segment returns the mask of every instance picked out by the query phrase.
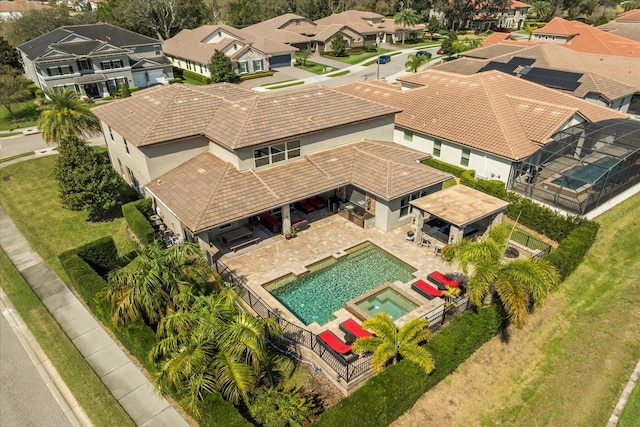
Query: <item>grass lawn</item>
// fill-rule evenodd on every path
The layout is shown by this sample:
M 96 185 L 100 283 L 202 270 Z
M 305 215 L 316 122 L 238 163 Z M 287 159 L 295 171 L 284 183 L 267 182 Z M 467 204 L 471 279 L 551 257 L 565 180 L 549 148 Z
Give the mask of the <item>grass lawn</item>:
M 35 126 L 36 120 L 39 114 L 39 112 L 32 99 L 24 102 L 12 105 L 11 108 L 14 114 L 19 117 L 16 122 L 9 112 L 4 106 L 0 106 L 0 130 L 10 130 L 18 128 L 22 128 Z
M 636 427 L 640 425 L 640 386 L 638 382 L 637 382 L 620 417 L 617 427 Z
M 58 255 L 65 251 L 108 235 L 113 237 L 120 251 L 124 254 L 133 249 L 135 244 L 125 234 L 126 222 L 121 216 L 110 221 L 90 224 L 86 222 L 87 213 L 70 211 L 60 207 L 57 184 L 54 178 L 53 170 L 57 156 L 47 156 L 10 165 L 0 169 L 0 201 L 19 229 L 34 248 L 65 282 L 69 281 L 58 259 Z M 4 180 L 9 176 L 14 177 L 10 180 Z
M 74 396 L 95 426 L 133 426 L 134 424 L 122 408 L 75 347 L 10 261 L 4 252 L 0 249 L 0 285 L 10 299 L 17 310 L 51 362 L 67 385 Z
M 266 89 L 271 90 L 279 89 L 288 87 L 300 85 L 304 84 L 304 81 L 300 81 L 295 81 L 291 83 L 287 83 L 285 84 L 267 87 Z
M 330 72 L 335 71 L 335 68 L 333 67 L 317 63 L 310 61 L 306 61 L 306 65 L 302 66 L 303 65 L 296 65 L 296 67 L 315 74 L 321 75 L 327 73 L 325 72 Z
M 510 342 L 506 345 L 496 337 L 480 349 L 460 367 L 458 371 L 422 397 L 410 411 L 394 423 L 395 427 L 407 426 L 429 413 L 429 423 L 434 425 L 585 426 L 602 426 L 606 424 L 640 356 L 640 296 L 637 273 L 640 269 L 640 246 L 636 243 L 640 231 L 640 195 L 636 195 L 597 219 L 601 226 L 597 239 L 582 264 L 532 317 L 523 329 L 511 331 Z

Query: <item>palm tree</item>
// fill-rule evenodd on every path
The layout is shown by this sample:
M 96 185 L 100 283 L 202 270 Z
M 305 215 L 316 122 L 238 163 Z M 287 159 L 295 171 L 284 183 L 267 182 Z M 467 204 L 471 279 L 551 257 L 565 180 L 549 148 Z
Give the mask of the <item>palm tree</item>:
M 469 268 L 473 267 L 473 273 L 467 282 L 467 286 L 471 301 L 478 306 L 482 305 L 486 298 L 496 294 L 504 308 L 511 323 L 518 327 L 523 326 L 533 306 L 541 304 L 551 292 L 559 284 L 559 274 L 551 263 L 543 259 L 518 259 L 507 262 L 503 261 L 505 252 L 508 246 L 510 231 L 506 225 L 502 224 L 491 229 L 487 237 L 475 242 L 465 239 L 445 247 L 443 251 L 443 258 L 450 262 L 456 260 L 465 274 L 469 273 Z
M 402 8 L 394 17 L 394 23 L 402 26 L 404 30 L 410 27 L 414 27 L 420 20 L 420 15 L 414 9 L 410 8 Z M 404 45 L 405 41 L 405 35 L 406 31 L 403 31 L 402 42 Z
M 267 345 L 269 337 L 282 334 L 276 318 L 258 319 L 237 309 L 236 298 L 216 294 L 207 296 L 198 296 L 189 309 L 182 309 L 163 318 L 159 323 L 157 333 L 160 340 L 152 349 L 148 357 L 156 367 L 156 376 L 161 393 L 176 391 L 182 402 L 194 415 L 199 416 L 199 403 L 205 398 L 207 393 L 217 390 L 231 403 L 236 404 L 242 401 L 248 404 L 250 394 L 263 376 L 264 368 L 273 364 L 272 356 L 269 355 Z
M 551 5 L 548 1 L 541 0 L 537 0 L 531 4 L 530 12 L 536 15 L 536 18 L 539 20 L 548 21 L 550 16 L 553 12 L 553 9 Z
M 352 351 L 358 354 L 365 353 L 373 353 L 372 362 L 372 368 L 377 372 L 381 371 L 390 361 L 394 364 L 398 361 L 400 356 L 417 364 L 428 374 L 434 369 L 434 362 L 430 353 L 420 344 L 430 339 L 431 335 L 428 329 L 428 321 L 422 317 L 407 322 L 399 331 L 387 313 L 377 313 L 374 317 L 363 322 L 362 327 L 373 332 L 375 336 L 358 339 L 352 346 Z
M 87 136 L 94 136 L 99 134 L 101 129 L 99 120 L 87 109 L 82 106 L 76 92 L 69 88 L 61 89 L 55 88 L 44 92 L 49 101 L 43 107 L 43 109 L 37 121 L 37 125 L 41 132 L 43 139 L 48 143 L 60 141 L 63 137 L 84 135 Z
M 407 62 L 405 63 L 405 67 L 409 69 L 412 72 L 416 72 L 419 67 L 423 64 L 429 60 L 426 57 L 413 54 L 409 54 Z
M 141 319 L 155 325 L 171 310 L 187 307 L 192 303 L 196 295 L 202 295 L 214 289 L 220 289 L 222 283 L 219 276 L 208 267 L 199 251 L 198 246 L 192 243 L 185 243 L 168 249 L 163 248 L 156 244 L 148 245 L 138 252 L 137 256 L 131 263 L 109 275 L 106 297 L 111 304 L 111 317 L 115 326 L 120 327 L 130 322 Z

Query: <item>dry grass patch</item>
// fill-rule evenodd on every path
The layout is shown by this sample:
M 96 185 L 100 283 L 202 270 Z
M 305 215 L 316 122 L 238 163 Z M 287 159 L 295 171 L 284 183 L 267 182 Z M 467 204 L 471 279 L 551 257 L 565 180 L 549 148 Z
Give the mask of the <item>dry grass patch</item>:
M 422 397 L 411 410 L 393 423 L 395 427 L 418 426 L 426 424 L 455 426 L 482 425 L 523 425 L 586 426 L 605 425 L 640 355 L 640 296 L 638 278 L 640 267 L 640 245 L 636 244 L 640 231 L 640 194 L 596 220 L 602 224 L 597 240 L 581 266 L 563 283 L 561 287 L 521 330 L 513 330 L 509 344 L 504 344 L 497 337 L 485 345 L 460 367 L 458 371 Z

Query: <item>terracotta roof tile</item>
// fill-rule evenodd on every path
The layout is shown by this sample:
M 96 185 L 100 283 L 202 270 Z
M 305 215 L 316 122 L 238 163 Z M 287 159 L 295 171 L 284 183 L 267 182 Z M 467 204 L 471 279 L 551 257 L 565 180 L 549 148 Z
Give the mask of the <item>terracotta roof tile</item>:
M 448 179 L 451 175 L 420 164 L 416 161 L 427 156 L 423 153 L 388 142 L 362 141 L 311 154 L 302 159 L 262 169 L 239 171 L 209 152 L 201 154 L 148 184 L 147 188 L 171 210 L 185 226 L 194 231 L 199 231 L 258 213 L 350 183 L 359 186 L 383 199 L 390 200 Z
M 576 112 L 592 121 L 628 117 L 623 114 L 497 71 L 492 71 L 466 76 L 432 70 L 411 74 L 397 80 L 423 86 L 407 91 L 398 91 L 396 87 L 391 86 L 386 90 L 378 84 L 355 82 L 336 89 L 404 110 L 396 116 L 396 125 L 464 145 L 513 160 L 519 160 L 533 153 Z
M 215 142 L 230 149 L 237 149 L 266 143 L 276 140 L 295 137 L 322 130 L 394 114 L 398 109 L 386 107 L 334 90 L 320 87 L 312 87 L 276 93 L 259 93 L 230 84 L 204 86 L 172 85 L 161 86 L 140 92 L 135 95 L 92 110 L 95 114 L 135 146 L 142 146 L 199 135 L 203 135 Z
M 246 32 L 257 36 L 261 36 L 281 43 L 289 44 L 310 42 L 313 38 L 300 33 L 300 28 L 310 28 L 317 25 L 313 22 L 304 17 L 291 13 L 287 13 L 247 27 L 243 29 Z M 286 27 L 289 22 L 297 22 L 298 26 Z

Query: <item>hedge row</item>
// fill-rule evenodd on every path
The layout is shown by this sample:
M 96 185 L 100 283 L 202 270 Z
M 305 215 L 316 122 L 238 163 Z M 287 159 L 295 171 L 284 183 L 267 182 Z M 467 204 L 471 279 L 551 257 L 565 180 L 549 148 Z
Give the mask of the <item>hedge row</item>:
M 154 239 L 154 230 L 147 217 L 149 213 L 147 208 L 147 204 L 150 208 L 151 199 L 143 199 L 141 200 L 129 203 L 122 206 L 122 211 L 130 229 L 137 237 L 141 244 L 145 245 L 151 243 Z
M 422 161 L 422 163 L 426 165 L 442 171 L 450 173 L 455 176 L 459 178 L 461 177 L 463 173 L 468 171 L 468 170 L 442 161 L 434 158 L 430 158 Z M 476 171 L 472 171 L 474 175 Z
M 265 72 L 260 72 L 251 74 L 241 75 L 239 78 L 240 81 L 250 80 L 252 79 L 270 76 L 274 75 L 274 71 L 263 71 Z
M 513 192 L 507 191 L 503 182 L 499 180 L 484 180 L 475 178 L 475 170 L 464 170 L 458 175 L 460 168 L 435 159 L 427 159 L 423 163 L 440 170 L 451 173 L 460 177 L 460 183 L 467 186 L 499 198 L 510 203 L 504 213 L 512 219 L 517 219 L 522 224 L 558 242 L 562 242 L 570 233 L 588 221 L 576 216 L 564 216 L 547 207 L 540 205 L 525 197 Z
M 370 379 L 361 387 L 348 397 L 343 399 L 320 416 L 313 425 L 333 427 L 337 426 L 346 427 L 350 426 L 385 427 L 389 425 L 411 407 L 417 399 L 451 373 L 481 346 L 496 335 L 504 322 L 504 317 L 495 305 L 478 310 L 469 310 L 462 315 L 455 318 L 437 334 L 426 346 L 433 356 L 436 368 L 430 375 L 426 375 L 416 364 L 406 361 L 390 366 L 380 373 Z
M 563 280 L 577 268 L 595 241 L 599 228 L 599 224 L 595 222 L 589 221 L 584 223 L 574 230 L 561 242 L 559 246 L 548 255 L 545 258 L 555 266 Z
M 182 75 L 184 78 L 188 78 L 192 80 L 198 81 L 202 83 L 207 84 L 211 83 L 211 79 L 210 78 L 197 73 L 193 72 L 189 70 L 183 70 Z
M 127 349 L 147 370 L 151 371 L 147 356 L 151 348 L 157 341 L 154 331 L 141 321 L 135 322 L 120 329 L 115 328 L 111 321 L 109 303 L 106 299 L 105 294 L 107 283 L 104 279 L 92 266 L 93 265 L 102 270 L 118 267 L 122 265 L 122 260 L 118 258 L 114 240 L 110 237 L 106 237 L 80 247 L 67 251 L 59 256 L 62 265 L 76 291 L 81 297 L 97 319 L 110 329 L 118 339 Z M 203 415 L 200 425 L 211 427 L 239 427 L 252 426 L 242 416 L 233 405 L 221 398 L 219 394 L 213 392 L 211 397 L 207 398 L 202 411 Z

